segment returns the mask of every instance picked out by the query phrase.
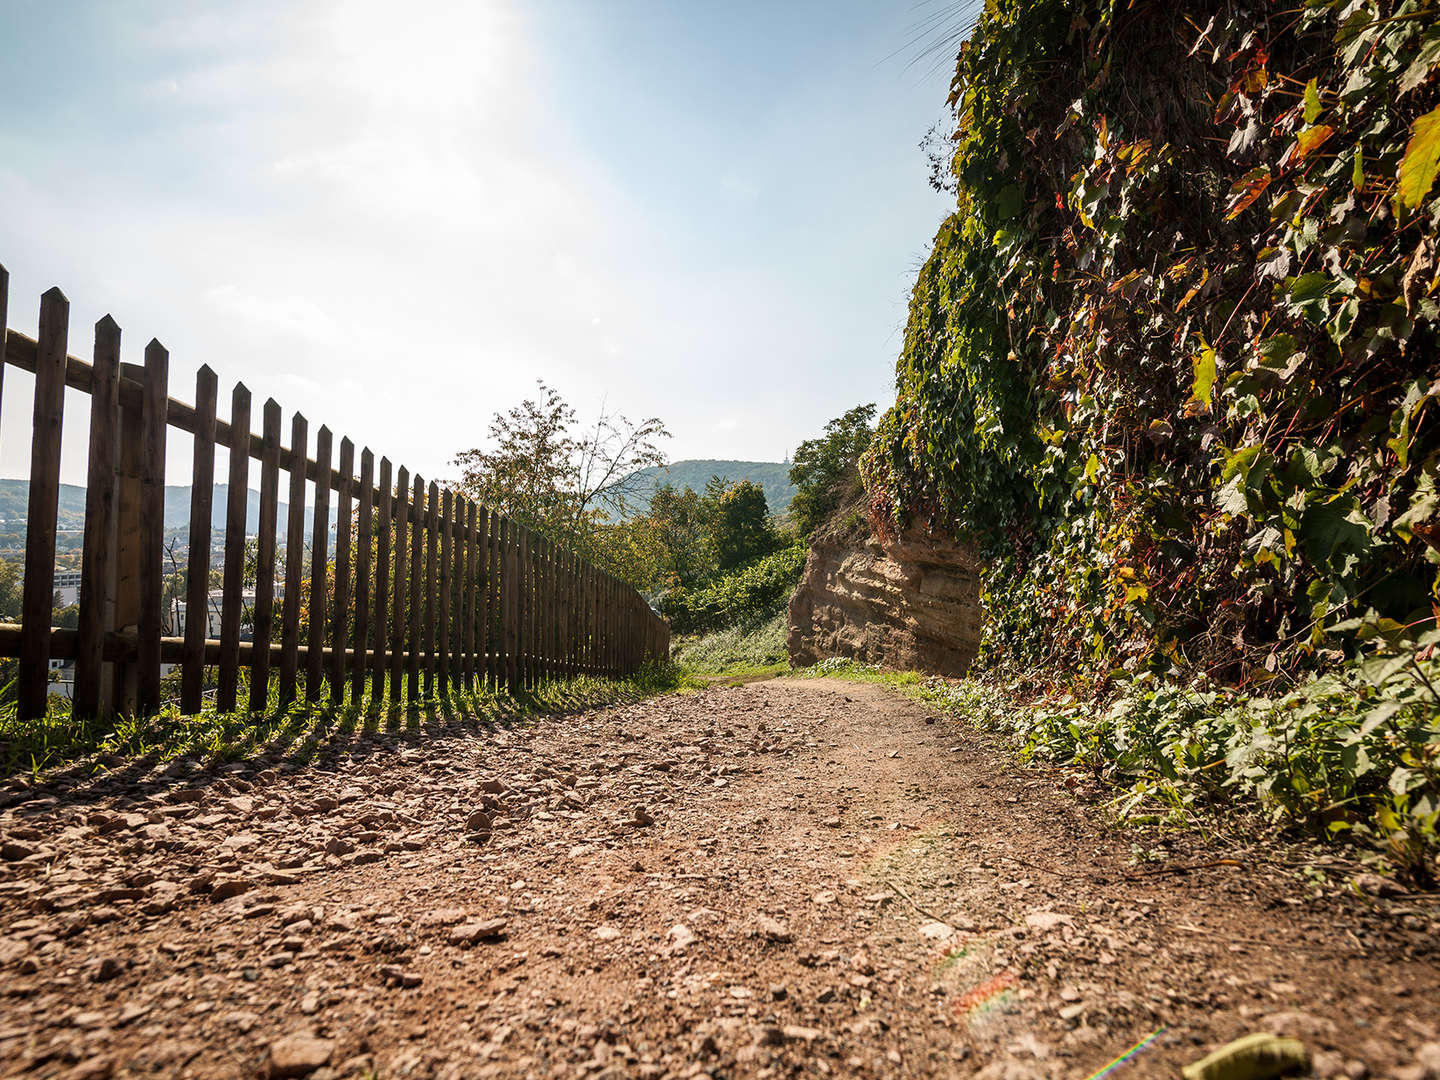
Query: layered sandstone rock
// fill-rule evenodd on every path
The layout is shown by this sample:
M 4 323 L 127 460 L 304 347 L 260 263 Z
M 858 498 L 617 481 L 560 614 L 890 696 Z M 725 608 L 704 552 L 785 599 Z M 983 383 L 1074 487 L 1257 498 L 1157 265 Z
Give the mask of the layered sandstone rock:
M 963 545 L 914 526 L 894 538 L 878 538 L 858 516 L 851 513 L 849 527 L 824 529 L 815 538 L 800 583 L 790 603 L 787 645 L 792 664 L 803 667 L 834 655 L 894 668 L 949 675 L 963 674 L 976 653 L 980 631 L 978 567 L 973 553 Z

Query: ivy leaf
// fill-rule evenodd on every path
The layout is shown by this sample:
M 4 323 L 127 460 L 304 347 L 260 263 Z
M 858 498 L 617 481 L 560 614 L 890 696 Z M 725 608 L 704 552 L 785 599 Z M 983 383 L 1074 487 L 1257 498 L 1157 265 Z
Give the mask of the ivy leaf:
M 1440 167 L 1440 105 L 1417 120 L 1412 127 L 1412 135 L 1399 168 L 1398 196 L 1401 202 L 1412 209 L 1418 207 L 1428 194 Z
M 1251 170 L 1242 176 L 1231 188 L 1231 199 L 1226 216 L 1226 220 L 1232 220 L 1256 202 L 1268 187 L 1271 181 L 1271 175 L 1267 165 Z
M 1312 77 L 1306 85 L 1304 93 L 1304 122 L 1311 125 L 1323 110 L 1318 91 L 1317 79 Z
M 1194 380 L 1192 400 L 1203 402 L 1206 407 L 1212 407 L 1213 388 L 1217 378 L 1216 350 L 1207 345 L 1194 357 Z
M 1316 149 L 1325 143 L 1334 133 L 1334 129 L 1329 125 L 1317 125 L 1301 130 L 1296 136 L 1295 150 L 1290 159 L 1294 162 L 1301 161 Z

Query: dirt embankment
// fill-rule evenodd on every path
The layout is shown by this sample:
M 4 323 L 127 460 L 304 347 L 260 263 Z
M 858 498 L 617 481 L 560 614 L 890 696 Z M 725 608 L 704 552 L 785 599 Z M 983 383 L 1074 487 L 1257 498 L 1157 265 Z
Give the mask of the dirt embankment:
M 1322 1074 L 1419 1079 L 1440 1035 L 1440 930 L 1433 898 L 1365 895 L 1275 852 L 1203 847 L 1193 833 L 1169 843 L 1104 829 L 1067 774 L 1019 768 L 985 736 L 874 686 L 789 679 L 681 696 L 512 728 L 363 738 L 316 767 L 272 759 L 203 773 L 184 763 L 72 788 L 6 794 L 0 829 L 0 1075 L 35 1077 L 531 1077 L 950 1076 L 1010 1080 L 1081 1078 L 1162 1027 L 1128 1075 L 1169 1077 L 1217 1042 L 1266 1027 L 1302 1037 Z
M 841 656 L 903 670 L 921 670 L 944 675 L 964 674 L 977 650 L 980 633 L 979 577 L 975 556 L 967 547 L 914 526 L 894 537 L 877 537 L 857 513 L 843 514 L 815 536 L 800 583 L 790 603 L 787 644 L 792 664 L 805 667 L 828 657 Z

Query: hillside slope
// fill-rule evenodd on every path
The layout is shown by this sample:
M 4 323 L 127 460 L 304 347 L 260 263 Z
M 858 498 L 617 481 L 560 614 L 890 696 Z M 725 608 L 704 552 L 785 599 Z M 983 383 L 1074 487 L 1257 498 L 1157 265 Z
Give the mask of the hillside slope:
M 764 492 L 770 513 L 778 515 L 787 510 L 796 490 L 790 483 L 788 475 L 790 467 L 788 463 L 760 462 L 715 459 L 688 459 L 636 472 L 643 494 L 639 501 L 642 507 L 648 504 L 649 493 L 667 483 L 679 489 L 688 488 L 702 493 L 709 479 L 716 475 L 734 482 L 748 480 L 760 486 Z

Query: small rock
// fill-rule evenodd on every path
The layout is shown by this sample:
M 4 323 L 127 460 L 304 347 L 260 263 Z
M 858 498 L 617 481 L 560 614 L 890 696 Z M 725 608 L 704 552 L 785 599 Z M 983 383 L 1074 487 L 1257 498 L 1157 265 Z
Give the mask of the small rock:
M 671 952 L 677 952 L 682 951 L 697 941 L 697 936 L 685 924 L 677 924 L 669 930 L 667 935 L 671 942 Z
M 1029 912 L 1025 917 L 1025 922 L 1028 927 L 1045 932 L 1062 925 L 1073 925 L 1073 920 L 1071 916 L 1066 915 L 1047 910 Z
M 123 962 L 112 956 L 107 956 L 101 959 L 92 976 L 94 981 L 98 983 L 108 982 L 118 976 L 124 969 Z
M 757 1046 L 778 1046 L 783 1045 L 785 1038 L 783 1030 L 777 1025 L 764 1025 L 756 1029 L 754 1041 Z
M 114 1070 L 114 1060 L 107 1055 L 97 1055 L 80 1062 L 67 1071 L 61 1074 L 62 1080 L 104 1080 L 112 1075 Z
M 210 901 L 217 903 L 243 894 L 255 886 L 255 882 L 249 879 L 240 877 L 216 878 L 209 894 Z
M 814 895 L 813 902 L 817 904 L 826 905 L 835 903 L 837 900 L 837 895 L 834 891 L 828 890 L 822 890 Z
M 833 817 L 823 820 L 822 825 L 828 828 L 839 828 L 842 824 L 842 819 L 839 817 Z
M 354 851 L 354 845 L 349 841 L 340 837 L 333 837 L 326 843 L 326 851 L 330 854 L 338 856 L 347 855 Z
M 467 922 L 453 927 L 449 935 L 450 943 L 456 945 L 472 945 L 480 941 L 497 940 L 503 936 L 509 921 L 503 917 L 488 920 Z
M 789 943 L 793 941 L 793 936 L 785 924 L 778 920 L 762 914 L 757 919 L 758 932 L 761 936 L 770 941 L 780 943 Z
M 593 932 L 594 936 L 603 941 L 612 941 L 622 937 L 621 932 L 618 928 L 608 925 L 602 925 L 595 928 Z
M 491 815 L 482 810 L 476 809 L 468 817 L 465 824 L 465 828 L 468 833 L 490 833 L 492 821 Z
M 37 846 L 17 841 L 11 840 L 0 845 L 0 857 L 7 861 L 18 862 L 39 854 L 41 849 Z
M 1392 879 L 1371 873 L 1357 875 L 1353 883 L 1360 891 L 1376 897 L 1396 897 L 1408 895 L 1406 890 L 1398 883 Z
M 301 1012 L 306 1015 L 315 1015 L 320 1009 L 320 999 L 317 993 L 311 992 L 302 997 L 299 1006 Z
M 955 931 L 950 925 L 939 921 L 931 921 L 920 926 L 918 930 L 919 936 L 924 939 L 938 941 L 947 940 L 954 935 Z
M 782 984 L 773 984 L 769 990 L 771 1000 L 778 1002 L 788 999 L 788 987 Z
M 641 805 L 638 804 L 634 807 L 633 816 L 631 823 L 637 827 L 648 827 L 654 824 L 654 817 Z
M 786 1040 L 795 1041 L 813 1042 L 821 1036 L 822 1032 L 818 1029 L 811 1027 L 796 1025 L 786 1025 L 781 1029 Z
M 284 1037 L 271 1044 L 269 1052 L 268 1075 L 273 1078 L 303 1077 L 328 1064 L 334 1050 L 334 1041 L 304 1033 Z
M 1425 1069 L 1426 1080 L 1440 1080 L 1440 1042 L 1431 1041 L 1423 1044 L 1416 1050 L 1416 1063 Z
M 423 981 L 421 976 L 405 969 L 398 965 L 386 965 L 381 967 L 380 974 L 387 985 L 396 985 L 406 988 L 412 988 L 420 985 Z

